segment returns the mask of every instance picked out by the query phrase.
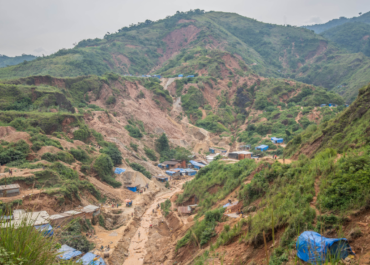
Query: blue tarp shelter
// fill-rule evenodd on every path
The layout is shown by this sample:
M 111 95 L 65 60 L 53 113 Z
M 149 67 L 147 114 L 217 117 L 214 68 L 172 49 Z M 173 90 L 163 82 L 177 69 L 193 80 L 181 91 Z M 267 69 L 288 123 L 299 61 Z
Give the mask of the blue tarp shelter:
M 189 161 L 192 166 L 196 169 L 199 169 L 205 167 L 205 165 L 192 160 Z
M 196 175 L 197 171 L 189 168 L 185 169 L 186 174 L 190 176 L 192 176 Z
M 102 258 L 97 256 L 94 254 L 90 252 L 87 252 L 82 258 L 78 260 L 78 262 L 81 261 L 83 265 L 106 265 L 106 264 Z
M 120 168 L 116 168 L 114 172 L 116 174 L 120 174 L 126 171 L 126 169 Z
M 187 78 L 194 78 L 194 75 L 188 75 Z
M 325 258 L 336 259 L 344 259 L 350 254 L 354 255 L 346 238 L 326 238 L 316 232 L 312 231 L 305 231 L 299 236 L 296 244 L 297 252 L 297 256 L 304 261 L 314 264 L 321 264 L 325 263 Z
M 216 153 L 215 152 L 215 149 L 213 148 L 209 148 L 209 152 L 212 154 Z
M 38 231 L 43 232 L 43 235 L 46 236 L 52 236 L 54 234 L 52 226 L 49 224 L 43 224 L 45 225 L 40 225 L 34 226 Z
M 137 192 L 137 187 L 125 187 L 129 190 L 135 192 Z
M 172 176 L 176 173 L 173 171 L 168 171 L 170 170 L 166 171 L 165 172 L 165 173 L 171 176 Z
M 320 107 L 322 107 L 326 106 L 326 104 L 321 104 Z
M 183 74 L 179 74 L 178 77 L 183 77 Z
M 74 257 L 78 256 L 82 254 L 82 252 L 75 249 L 67 245 L 62 245 L 60 249 L 57 251 L 61 254 L 58 255 L 58 258 L 65 260 L 69 260 Z
M 272 136 L 271 141 L 276 144 L 279 143 L 283 143 L 283 138 L 279 138 L 273 137 Z
M 268 145 L 262 145 L 255 147 L 255 150 L 265 151 L 268 150 L 269 146 L 268 148 Z

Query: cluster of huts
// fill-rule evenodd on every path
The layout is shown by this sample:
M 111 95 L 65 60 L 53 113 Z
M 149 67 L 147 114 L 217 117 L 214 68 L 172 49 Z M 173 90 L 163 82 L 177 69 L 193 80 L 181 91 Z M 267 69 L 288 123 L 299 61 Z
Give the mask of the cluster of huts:
M 199 161 L 191 160 L 190 159 L 189 163 L 186 163 L 186 161 L 181 161 L 173 159 L 172 160 L 166 161 L 163 162 L 158 164 L 158 167 L 165 171 L 165 172 L 169 177 L 161 175 L 162 174 L 153 177 L 162 182 L 166 182 L 170 179 L 179 179 L 180 177 L 188 175 L 189 176 L 193 176 L 198 172 L 195 170 L 198 170 L 204 167 L 208 164 L 204 161 L 198 160 Z

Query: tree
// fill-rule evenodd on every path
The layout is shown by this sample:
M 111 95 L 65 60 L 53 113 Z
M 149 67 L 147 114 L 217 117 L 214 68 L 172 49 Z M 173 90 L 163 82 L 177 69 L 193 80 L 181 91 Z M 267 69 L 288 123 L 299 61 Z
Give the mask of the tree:
M 170 147 L 169 144 L 168 139 L 165 133 L 163 133 L 156 141 L 156 148 L 159 153 L 169 151 Z

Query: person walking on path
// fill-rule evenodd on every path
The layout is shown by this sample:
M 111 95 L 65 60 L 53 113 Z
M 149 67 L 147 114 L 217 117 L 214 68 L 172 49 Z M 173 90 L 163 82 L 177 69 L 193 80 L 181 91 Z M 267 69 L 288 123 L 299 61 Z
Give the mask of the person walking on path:
M 138 233 L 138 239 L 140 239 L 140 230 Z
M 12 176 L 13 172 L 12 169 L 9 169 L 9 176 Z

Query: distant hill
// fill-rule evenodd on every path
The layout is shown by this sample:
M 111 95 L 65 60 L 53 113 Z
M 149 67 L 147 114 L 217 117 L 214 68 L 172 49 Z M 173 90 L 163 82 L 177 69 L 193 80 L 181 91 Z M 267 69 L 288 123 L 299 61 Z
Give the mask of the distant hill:
M 323 24 L 319 24 L 303 26 L 302 27 L 307 29 L 312 30 L 316 33 L 319 34 L 325 31 L 338 26 L 351 22 L 360 22 L 370 24 L 370 12 L 366 12 L 368 13 L 363 14 L 360 16 L 351 18 L 341 17 L 337 19 L 330 20 L 329 22 Z
M 5 55 L 0 55 L 0 67 L 4 67 L 9 66 L 16 65 L 25 61 L 31 61 L 37 58 L 36 56 L 23 54 L 21 56 L 9 57 Z
M 105 35 L 103 39 L 94 39 L 82 40 L 72 49 L 63 49 L 47 57 L 39 57 L 35 60 L 27 63 L 0 69 L 0 79 L 10 79 L 35 75 L 49 75 L 57 77 L 70 77 L 93 74 L 101 76 L 107 72 L 113 72 L 121 74 L 141 75 L 151 73 L 161 74 L 166 77 L 175 76 L 180 73 L 188 75 L 193 74 L 197 68 L 187 67 L 198 51 L 202 49 L 203 61 L 197 59 L 196 66 L 203 69 L 206 65 L 208 75 L 215 77 L 219 74 L 220 65 L 215 61 L 208 65 L 206 53 L 215 51 L 226 52 L 234 56 L 247 65 L 251 72 L 264 77 L 286 78 L 331 89 L 341 94 L 346 101 L 350 102 L 356 98 L 358 89 L 370 81 L 370 58 L 364 55 L 345 51 L 322 36 L 316 34 L 310 30 L 298 27 L 274 25 L 261 22 L 232 13 L 216 12 L 205 12 L 200 10 L 185 12 L 178 12 L 174 15 L 154 22 L 149 20 L 120 29 L 115 33 Z
M 370 56 L 370 24 L 359 22 L 353 22 L 349 23 L 346 23 L 342 25 L 335 27 L 321 33 L 321 35 L 330 40 L 334 42 L 339 46 L 349 51 L 354 53 L 363 52 L 365 55 Z

